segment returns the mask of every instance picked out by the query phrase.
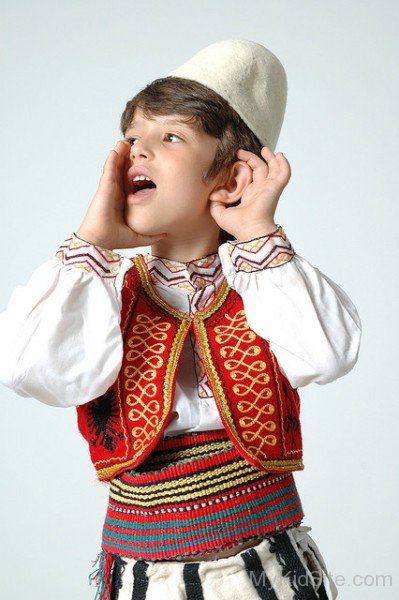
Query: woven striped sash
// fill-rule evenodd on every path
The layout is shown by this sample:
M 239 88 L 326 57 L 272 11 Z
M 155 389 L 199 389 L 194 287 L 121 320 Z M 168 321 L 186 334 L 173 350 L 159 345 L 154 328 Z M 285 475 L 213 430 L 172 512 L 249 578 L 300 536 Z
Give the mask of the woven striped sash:
M 129 470 L 110 480 L 109 501 L 103 530 L 102 549 L 107 552 L 124 556 L 152 560 L 167 560 L 226 549 L 246 540 L 265 537 L 300 523 L 304 516 L 298 492 L 291 472 L 280 474 L 263 472 L 250 465 L 238 452 L 223 428 L 219 430 L 184 434 L 161 439 L 149 457 L 134 470 Z

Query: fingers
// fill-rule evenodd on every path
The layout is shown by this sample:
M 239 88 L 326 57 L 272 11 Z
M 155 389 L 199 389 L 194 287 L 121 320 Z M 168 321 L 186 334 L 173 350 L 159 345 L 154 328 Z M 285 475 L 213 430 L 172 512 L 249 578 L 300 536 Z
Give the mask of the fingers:
M 249 151 L 243 149 L 239 149 L 236 153 L 238 158 L 246 162 L 251 168 L 254 172 L 254 179 L 257 173 L 261 174 L 263 176 L 268 176 L 268 164 L 262 158 L 255 154 Z
M 237 152 L 237 157 L 242 160 L 248 163 L 251 168 L 255 171 L 254 176 L 255 178 L 256 169 L 258 173 L 266 174 L 269 178 L 278 179 L 283 179 L 285 180 L 290 177 L 290 166 L 288 161 L 281 151 L 274 155 L 272 150 L 266 146 L 261 149 L 261 154 L 264 160 L 257 155 L 249 151 L 240 148 Z
M 125 161 L 130 152 L 130 144 L 127 142 L 123 140 L 118 140 L 118 141 L 110 153 L 112 155 L 116 158 L 117 162 L 117 164 L 122 165 Z
M 115 174 L 115 170 L 120 170 L 123 166 L 128 155 L 128 148 L 130 148 L 129 143 L 123 140 L 118 140 L 113 149 L 109 153 L 104 165 L 103 170 L 103 175 L 111 174 Z
M 212 216 L 216 221 L 217 223 L 220 218 L 222 218 L 223 211 L 227 210 L 227 206 L 222 202 L 217 200 L 212 200 L 211 199 L 209 208 Z
M 128 141 L 124 140 L 118 140 L 113 150 L 119 154 L 123 156 L 127 156 L 125 155 L 130 152 L 131 147 Z
M 275 179 L 285 179 L 287 175 L 289 175 L 290 170 L 288 161 L 281 152 L 277 153 L 276 155 L 267 147 L 262 147 L 261 153 L 264 158 L 267 162 L 269 169 L 269 177 Z

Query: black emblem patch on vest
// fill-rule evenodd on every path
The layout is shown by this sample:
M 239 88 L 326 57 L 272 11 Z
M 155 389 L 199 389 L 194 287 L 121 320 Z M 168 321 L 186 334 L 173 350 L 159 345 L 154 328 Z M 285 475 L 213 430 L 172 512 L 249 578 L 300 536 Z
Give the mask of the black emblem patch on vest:
M 117 432 L 119 420 L 118 406 L 115 400 L 115 393 L 114 389 L 110 389 L 105 394 L 90 402 L 88 406 L 88 426 L 91 436 L 90 442 L 91 446 L 95 446 L 100 445 L 110 452 L 114 452 L 118 442 L 118 439 L 122 438 L 123 434 Z

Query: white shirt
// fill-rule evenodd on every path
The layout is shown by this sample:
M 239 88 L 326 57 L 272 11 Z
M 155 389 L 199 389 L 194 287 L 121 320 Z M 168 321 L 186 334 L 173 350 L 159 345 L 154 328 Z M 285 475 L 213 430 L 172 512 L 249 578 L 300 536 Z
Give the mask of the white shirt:
M 125 274 L 132 266 L 131 259 L 116 252 L 92 245 L 71 234 L 63 242 L 53 257 L 38 267 L 24 286 L 18 285 L 13 291 L 6 309 L 0 313 L 0 382 L 21 396 L 34 398 L 51 406 L 68 407 L 83 404 L 103 394 L 117 377 L 122 363 L 123 341 L 120 328 L 121 294 Z M 242 298 L 249 326 L 269 343 L 281 369 L 295 389 L 313 383 L 326 384 L 348 373 L 357 361 L 361 336 L 361 322 L 355 306 L 344 291 L 334 282 L 294 251 L 281 226 L 272 234 L 243 242 L 227 242 L 221 245 L 216 253 L 185 263 L 148 254 L 144 256 L 152 281 L 160 295 L 170 304 L 191 315 L 211 302 L 224 277 Z M 218 411 L 201 362 L 201 355 L 192 338 L 187 337 L 178 369 L 173 413 L 163 435 L 223 428 Z

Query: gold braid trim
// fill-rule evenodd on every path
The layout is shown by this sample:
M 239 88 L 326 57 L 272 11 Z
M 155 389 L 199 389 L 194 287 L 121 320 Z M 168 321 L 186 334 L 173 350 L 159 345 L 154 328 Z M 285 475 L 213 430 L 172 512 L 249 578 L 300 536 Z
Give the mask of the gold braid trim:
M 193 321 L 202 344 L 202 348 L 204 355 L 204 365 L 213 390 L 215 399 L 219 405 L 226 420 L 230 431 L 234 438 L 236 445 L 240 447 L 244 455 L 248 454 L 262 465 L 266 469 L 285 471 L 303 467 L 303 463 L 301 459 L 289 460 L 263 460 L 253 455 L 248 448 L 243 445 L 238 435 L 226 397 L 221 383 L 212 360 L 209 344 L 205 326 L 203 320 L 204 316 Z
M 179 449 L 173 452 L 166 453 L 159 456 L 156 455 L 156 448 L 154 451 L 142 466 L 147 470 L 158 465 L 173 463 L 178 464 L 192 458 L 204 456 L 208 456 L 210 452 L 215 453 L 228 450 L 234 447 L 233 443 L 230 439 L 228 442 L 218 442 L 190 448 L 186 448 L 183 450 Z
M 125 451 L 122 456 L 117 457 L 118 460 L 126 460 L 128 453 L 129 444 L 128 443 L 128 433 L 125 426 L 123 410 L 123 402 L 121 401 L 122 393 L 121 395 L 120 377 L 117 378 L 114 384 L 116 387 L 115 391 L 116 391 L 118 402 L 118 412 L 121 425 L 123 432 Z M 120 324 L 122 335 L 124 340 L 127 328 L 129 322 L 133 307 L 136 298 L 136 294 L 132 294 L 125 314 L 125 320 Z M 102 479 L 107 476 L 108 469 L 104 467 L 100 470 L 98 467 L 103 464 L 107 464 L 115 459 L 114 455 L 111 458 L 99 460 L 94 463 L 99 479 Z M 112 470 L 112 466 L 108 468 Z M 110 472 L 113 474 L 114 470 Z
M 105 468 L 97 470 L 97 475 L 99 480 L 106 480 L 113 476 L 116 472 L 123 468 L 127 468 L 135 463 L 136 459 L 134 457 L 133 459 L 129 459 L 129 460 L 122 463 L 119 463 L 110 467 Z
M 282 431 L 284 431 L 283 414 L 282 405 L 281 400 L 282 394 L 278 377 L 275 377 L 276 384 L 278 391 L 278 395 L 280 403 L 281 425 Z M 276 363 L 276 359 L 274 354 L 270 347 L 269 341 L 268 344 L 268 348 L 271 356 L 273 369 L 275 374 L 279 366 Z M 287 453 L 285 442 L 285 437 L 286 436 L 282 435 L 282 442 L 284 450 L 285 455 L 289 454 L 293 454 L 302 453 L 302 449 L 292 450 Z M 301 465 L 304 464 L 300 460 Z
M 226 299 L 231 289 L 226 279 L 224 279 L 214 299 L 208 307 L 197 311 L 192 317 L 168 304 L 157 292 L 151 280 L 143 254 L 138 254 L 131 259 L 138 271 L 144 288 L 151 299 L 168 313 L 181 320 L 181 325 L 175 338 L 165 378 L 164 389 L 166 404 L 169 408 L 171 401 L 171 387 L 173 376 L 177 366 L 175 360 L 181 348 L 192 321 L 202 345 L 202 350 L 204 354 L 204 365 L 214 394 L 215 400 L 228 424 L 236 445 L 240 448 L 243 454 L 253 456 L 243 444 L 237 433 L 229 407 L 223 389 L 212 360 L 204 320 L 216 312 Z M 301 459 L 291 460 L 264 460 L 254 457 L 266 470 L 283 471 L 303 468 L 303 463 Z M 119 470 L 127 468 L 135 463 L 137 454 L 135 457 L 125 462 L 98 471 L 98 479 L 108 479 Z
M 200 485 L 202 481 L 209 482 L 214 482 L 219 477 L 227 476 L 232 473 L 237 473 L 237 475 L 244 474 L 248 472 L 255 473 L 255 468 L 242 458 L 235 462 L 227 464 L 223 464 L 217 467 L 212 467 L 210 471 L 197 472 L 192 475 L 183 476 L 182 479 L 171 480 L 153 484 L 142 485 L 138 488 L 131 484 L 125 483 L 118 478 L 113 479 L 111 483 L 117 489 L 124 493 L 131 498 L 140 498 L 145 494 L 148 498 L 159 492 L 175 492 L 177 489 L 185 491 L 189 490 L 192 484 Z M 258 471 L 255 475 L 259 475 Z
M 184 315 L 174 338 L 166 368 L 165 379 L 163 385 L 163 395 L 164 401 L 163 412 L 151 437 L 154 440 L 162 428 L 173 402 L 172 393 L 172 389 L 173 377 L 178 365 L 177 357 L 181 354 L 182 347 L 191 323 L 191 321 L 184 313 L 176 312 L 180 314 L 174 316 Z M 130 460 L 105 468 L 98 470 L 98 479 L 107 479 L 113 475 L 122 468 L 126 468 L 133 465 L 142 453 L 141 447 Z M 139 274 L 143 285 L 150 296 L 156 301 L 152 293 L 152 287 L 149 280 L 149 275 L 143 258 L 140 254 L 137 262 L 134 257 L 133 261 L 138 269 Z M 164 303 L 167 308 L 167 303 Z
M 166 369 L 163 393 L 164 395 L 164 406 L 163 413 L 152 436 L 152 440 L 156 437 L 163 425 L 168 412 L 173 402 L 172 393 L 172 383 L 174 371 L 176 370 L 177 366 L 176 356 L 180 353 L 186 334 L 190 326 L 190 322 L 184 321 L 180 325 L 174 339 Z M 113 476 L 118 471 L 123 468 L 127 468 L 137 462 L 137 457 L 143 453 L 141 447 L 134 455 L 132 458 L 127 461 L 113 465 L 113 466 L 98 470 L 98 479 L 107 479 Z
M 152 499 L 147 496 L 142 496 L 141 499 L 135 498 L 125 494 L 118 493 L 114 485 L 109 494 L 111 498 L 124 504 L 132 504 L 143 507 L 149 507 L 173 501 L 182 502 L 188 500 L 193 500 L 199 496 L 202 497 L 204 493 L 204 482 L 198 483 L 191 483 L 184 488 L 180 489 L 171 490 L 161 496 L 157 495 Z M 234 479 L 234 485 L 241 485 L 258 480 L 264 476 L 261 471 L 254 472 L 253 469 Z M 223 481 L 223 478 L 220 482 L 214 481 L 206 489 L 206 494 L 213 494 L 218 493 L 227 489 L 231 489 L 232 485 L 232 481 Z

